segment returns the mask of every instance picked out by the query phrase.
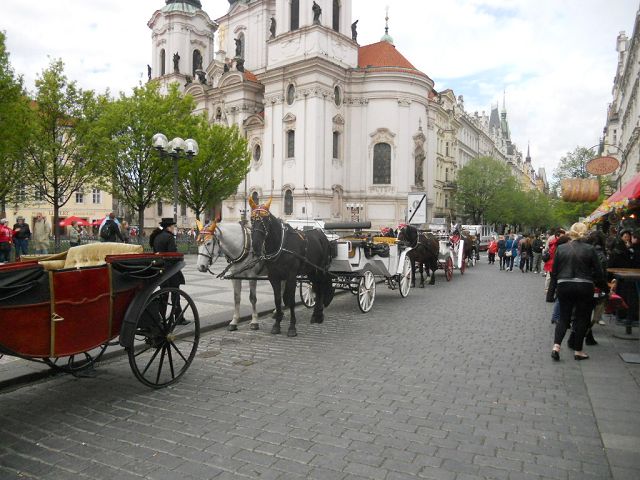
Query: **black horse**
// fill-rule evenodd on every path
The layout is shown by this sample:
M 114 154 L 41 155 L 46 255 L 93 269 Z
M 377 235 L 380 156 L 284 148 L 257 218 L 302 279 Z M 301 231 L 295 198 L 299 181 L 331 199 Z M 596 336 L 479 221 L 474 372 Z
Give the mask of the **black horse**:
M 425 269 L 428 276 L 430 272 L 430 284 L 435 285 L 435 272 L 438 267 L 439 243 L 438 239 L 432 233 L 419 232 L 416 227 L 409 225 L 400 229 L 398 240 L 408 243 L 413 249 L 407 254 L 411 262 L 413 275 L 412 278 L 412 286 L 415 286 L 416 263 L 419 265 L 421 280 L 420 287 L 423 288 L 425 284 L 424 273 Z
M 331 276 L 328 272 L 328 267 L 331 261 L 330 244 L 325 234 L 320 229 L 302 232 L 296 230 L 274 216 L 269 211 L 271 201 L 262 206 L 258 206 L 250 198 L 251 210 L 253 254 L 263 258 L 274 293 L 275 309 L 275 323 L 271 331 L 272 334 L 281 334 L 280 324 L 283 318 L 282 303 L 290 309 L 290 325 L 288 331 L 288 337 L 296 337 L 295 296 L 298 275 L 304 275 L 309 279 L 316 296 L 316 301 L 311 323 L 322 323 L 324 319 L 323 309 L 330 304 L 333 297 L 333 289 Z M 282 293 L 282 282 L 284 282 L 284 293 Z

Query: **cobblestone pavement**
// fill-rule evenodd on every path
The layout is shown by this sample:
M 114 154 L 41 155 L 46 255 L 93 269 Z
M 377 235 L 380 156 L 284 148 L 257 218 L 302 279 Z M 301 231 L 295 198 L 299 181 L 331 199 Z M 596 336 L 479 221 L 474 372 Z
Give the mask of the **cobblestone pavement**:
M 640 408 L 637 366 L 626 365 L 616 356 L 621 347 L 605 327 L 596 332 L 601 345 L 589 349 L 591 360 L 576 363 L 564 348 L 561 363 L 551 363 L 550 308 L 542 302 L 542 277 L 502 272 L 483 263 L 447 284 L 439 271 L 437 286 L 413 290 L 407 299 L 381 285 L 372 314 L 362 316 L 352 295 L 337 296 L 323 325 L 309 325 L 310 311 L 299 309 L 299 337 L 270 336 L 271 319 L 262 319 L 262 331 L 252 333 L 245 324 L 236 334 L 220 330 L 204 337 L 197 358 L 181 383 L 160 391 L 151 391 L 135 380 L 124 357 L 100 365 L 97 378 L 56 377 L 0 395 L 0 479 L 215 479 L 240 478 L 281 479 L 510 479 L 640 479 Z

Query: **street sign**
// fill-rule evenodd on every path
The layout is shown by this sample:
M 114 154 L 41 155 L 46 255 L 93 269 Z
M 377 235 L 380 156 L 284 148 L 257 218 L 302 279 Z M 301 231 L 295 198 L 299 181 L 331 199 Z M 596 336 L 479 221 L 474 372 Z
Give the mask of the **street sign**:
M 586 171 L 592 175 L 599 176 L 607 175 L 612 173 L 616 171 L 620 166 L 620 162 L 616 158 L 609 156 L 605 156 L 601 157 L 595 158 L 589 161 L 586 166 Z
M 423 224 L 427 222 L 427 197 L 425 192 L 414 192 L 408 194 L 408 219 L 407 223 L 416 225 L 417 224 Z

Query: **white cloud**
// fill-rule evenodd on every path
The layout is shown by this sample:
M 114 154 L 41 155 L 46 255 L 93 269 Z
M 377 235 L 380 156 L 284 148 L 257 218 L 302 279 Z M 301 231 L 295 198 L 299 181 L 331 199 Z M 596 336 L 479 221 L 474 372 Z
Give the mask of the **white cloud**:
M 457 95 L 464 95 L 467 111 L 486 110 L 506 92 L 512 135 L 523 151 L 529 139 L 535 165 L 552 170 L 561 156 L 578 145 L 590 146 L 596 144 L 603 127 L 617 60 L 615 41 L 618 31 L 631 29 L 638 6 L 638 0 L 449 0 L 437 2 L 418 0 L 353 0 L 353 19 L 359 19 L 359 42 L 363 44 L 377 42 L 384 32 L 385 6 L 390 5 L 390 32 L 398 49 L 415 65 L 435 80 L 437 90 L 453 87 Z M 145 78 L 151 50 L 150 32 L 146 24 L 155 9 L 163 6 L 164 0 L 58 0 L 54 2 L 25 2 L 21 0 L 4 0 L 1 28 L 6 31 L 12 64 L 18 73 L 23 73 L 31 89 L 37 74 L 47 66 L 50 57 L 64 59 L 69 78 L 77 80 L 82 87 L 103 91 L 108 88 L 113 92 L 130 89 Z M 213 19 L 226 13 L 228 3 L 220 0 L 202 0 L 203 7 Z

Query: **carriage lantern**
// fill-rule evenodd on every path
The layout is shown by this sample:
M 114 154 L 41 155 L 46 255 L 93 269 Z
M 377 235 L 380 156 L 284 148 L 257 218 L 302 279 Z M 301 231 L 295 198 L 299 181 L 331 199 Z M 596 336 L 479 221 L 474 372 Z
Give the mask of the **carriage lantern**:
M 184 140 L 178 136 L 172 140 L 170 142 L 165 135 L 161 133 L 156 133 L 152 139 L 152 145 L 158 151 L 162 158 L 172 157 L 174 165 L 174 183 L 173 187 L 174 213 L 174 220 L 177 224 L 178 200 L 178 177 L 179 173 L 178 164 L 180 158 L 191 159 L 199 153 L 199 148 L 198 144 L 195 140 L 191 139 Z

